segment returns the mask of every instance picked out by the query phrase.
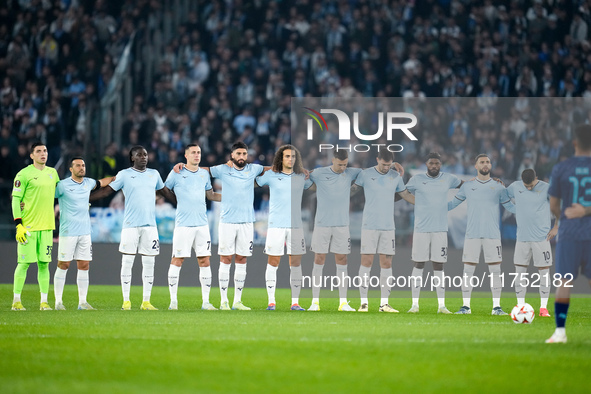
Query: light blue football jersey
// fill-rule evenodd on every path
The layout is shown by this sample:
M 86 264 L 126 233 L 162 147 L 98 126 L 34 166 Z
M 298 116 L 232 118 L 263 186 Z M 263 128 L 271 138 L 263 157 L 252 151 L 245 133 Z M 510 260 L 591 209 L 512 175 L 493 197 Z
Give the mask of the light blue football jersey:
M 316 184 L 317 190 L 317 208 L 315 220 L 315 226 L 320 227 L 332 227 L 349 226 L 350 190 L 352 183 L 363 169 L 356 168 L 347 168 L 343 173 L 339 174 L 335 173 L 330 166 L 316 169 L 310 174 L 310 179 Z
M 223 164 L 210 168 L 211 174 L 214 178 L 219 178 L 222 182 L 222 197 L 221 206 L 222 210 L 221 214 L 220 221 L 224 223 L 251 223 L 255 222 L 253 202 L 254 204 L 254 184 L 255 178 L 263 172 L 264 167 L 258 164 L 248 164 L 241 170 Z
M 195 171 L 191 171 L 185 167 L 178 173 L 171 171 L 169 174 L 164 185 L 175 193 L 177 200 L 177 205 L 175 223 L 175 227 L 195 227 L 208 225 L 206 201 L 206 191 L 212 189 L 209 172 L 200 168 Z
M 432 177 L 425 173 L 416 175 L 411 178 L 406 185 L 406 188 L 415 195 L 414 220 L 414 231 L 419 233 L 442 232 L 448 231 L 447 204 L 449 190 L 459 187 L 461 180 L 454 175 L 442 172 L 440 172 L 437 177 Z
M 85 178 L 79 183 L 70 177 L 59 182 L 56 187 L 55 196 L 58 200 L 60 209 L 60 223 L 59 232 L 60 236 L 82 236 L 91 234 L 91 225 L 89 211 L 89 196 L 91 192 L 97 186 L 97 181 L 90 178 Z
M 124 215 L 123 228 L 128 228 L 149 226 L 156 227 L 155 212 L 155 191 L 163 188 L 164 184 L 158 171 L 148 168 L 144 171 L 140 171 L 131 167 L 121 171 L 116 175 L 116 179 L 108 185 L 115 191 L 122 190 L 125 197 L 125 210 Z
M 306 180 L 304 174 L 286 174 L 281 172 L 267 171 L 264 174 L 256 178 L 256 182 L 260 186 L 268 185 L 270 192 L 269 209 L 268 228 L 302 228 L 301 214 L 302 196 L 304 190 L 310 188 L 313 183 L 310 179 Z
M 390 169 L 386 174 L 382 174 L 374 167 L 364 170 L 358 175 L 355 184 L 364 188 L 365 202 L 363 213 L 362 224 L 362 229 L 386 231 L 395 229 L 394 212 L 394 201 L 395 193 L 404 191 L 406 188 L 402 179 L 398 172 Z
M 448 210 L 453 209 L 465 200 L 467 200 L 467 218 L 466 239 L 500 239 L 500 212 L 499 203 L 510 207 L 512 203 L 508 196 L 506 188 L 501 184 L 491 179 L 483 182 L 477 179 L 464 183 L 454 198 L 448 204 Z
M 507 189 L 508 196 L 515 201 L 515 213 L 517 225 L 517 241 L 524 242 L 539 242 L 544 241 L 551 227 L 551 215 L 548 192 L 549 184 L 540 180 L 531 191 L 526 188 L 522 181 L 515 181 Z

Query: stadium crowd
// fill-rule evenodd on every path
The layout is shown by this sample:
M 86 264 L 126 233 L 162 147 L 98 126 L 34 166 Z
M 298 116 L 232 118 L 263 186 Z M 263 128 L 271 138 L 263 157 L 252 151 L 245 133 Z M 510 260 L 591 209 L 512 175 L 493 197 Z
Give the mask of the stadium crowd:
M 122 127 L 122 145 L 111 144 L 101 153 L 102 165 L 90 169 L 91 176 L 110 176 L 129 165 L 126 159 L 130 146 L 140 144 L 149 148 L 150 165 L 166 176 L 173 164 L 181 161 L 184 145 L 196 141 L 203 149 L 203 166 L 226 162 L 229 145 L 238 140 L 249 144 L 252 161 L 269 164 L 277 147 L 291 141 L 290 104 L 291 97 L 400 97 L 405 98 L 454 97 L 471 98 L 469 106 L 448 105 L 446 110 L 423 116 L 418 127 L 419 142 L 400 157 L 407 168 L 419 167 L 425 153 L 436 150 L 443 154 L 444 169 L 457 174 L 471 173 L 475 154 L 488 152 L 493 160 L 493 175 L 514 181 L 522 168 L 535 168 L 541 180 L 547 178 L 552 167 L 566 152 L 570 135 L 565 124 L 573 112 L 566 111 L 571 97 L 591 98 L 591 48 L 588 27 L 591 22 L 591 0 L 547 0 L 479 1 L 471 0 L 361 1 L 199 1 L 164 47 L 151 87 L 135 87 L 133 105 Z M 50 167 L 76 151 L 88 129 L 87 108 L 97 104 L 108 85 L 122 51 L 134 31 L 142 30 L 163 7 L 156 1 L 13 0 L 0 4 L 0 183 L 10 183 L 17 171 L 30 162 L 27 145 L 39 138 L 48 145 Z M 544 101 L 537 97 L 560 97 L 564 100 Z

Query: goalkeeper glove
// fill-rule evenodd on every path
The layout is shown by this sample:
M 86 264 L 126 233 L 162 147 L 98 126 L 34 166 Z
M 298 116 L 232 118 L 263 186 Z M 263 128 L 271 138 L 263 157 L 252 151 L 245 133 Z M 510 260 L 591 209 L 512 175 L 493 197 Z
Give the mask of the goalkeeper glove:
M 31 235 L 29 231 L 21 224 L 19 223 L 16 227 L 16 241 L 23 245 L 27 244 L 28 242 L 26 237 Z

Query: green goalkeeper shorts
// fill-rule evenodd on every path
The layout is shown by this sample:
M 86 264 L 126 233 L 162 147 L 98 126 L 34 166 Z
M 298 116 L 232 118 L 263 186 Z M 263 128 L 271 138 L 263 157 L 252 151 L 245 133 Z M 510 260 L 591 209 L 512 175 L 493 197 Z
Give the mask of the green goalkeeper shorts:
M 18 263 L 51 262 L 52 258 L 53 236 L 53 230 L 43 230 L 41 231 L 30 231 L 31 235 L 27 237 L 28 243 L 24 245 L 19 243 L 17 248 L 18 258 Z

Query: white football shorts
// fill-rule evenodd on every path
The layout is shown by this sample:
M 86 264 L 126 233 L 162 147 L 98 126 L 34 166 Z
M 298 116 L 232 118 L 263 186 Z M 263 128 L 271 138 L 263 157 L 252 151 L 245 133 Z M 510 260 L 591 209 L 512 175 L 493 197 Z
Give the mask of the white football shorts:
M 313 232 L 311 244 L 311 250 L 316 253 L 327 254 L 329 251 L 337 254 L 350 254 L 351 248 L 351 241 L 350 237 L 349 226 L 341 226 L 339 227 L 315 227 Z
M 197 257 L 211 256 L 211 241 L 209 227 L 206 225 L 203 226 L 195 227 L 175 227 L 173 235 L 173 239 L 172 258 L 191 258 L 191 250 L 194 249 Z
M 362 229 L 361 234 L 361 243 L 360 254 L 372 254 L 395 255 L 395 230 L 378 230 Z
M 302 255 L 306 253 L 306 247 L 303 229 L 301 228 L 268 228 L 264 252 L 265 254 L 273 256 L 283 256 L 285 248 L 287 249 L 287 255 Z
M 413 239 L 411 259 L 415 262 L 425 262 L 430 261 L 440 263 L 447 263 L 448 243 L 448 239 L 447 232 L 436 232 L 426 233 L 414 232 Z
M 90 234 L 79 236 L 59 236 L 58 253 L 58 261 L 69 262 L 73 260 L 88 261 L 92 261 L 92 246 Z
M 502 248 L 500 239 L 465 239 L 463 253 L 462 261 L 469 263 L 478 263 L 479 261 L 481 248 L 483 250 L 485 263 L 497 263 L 502 261 Z
M 241 256 L 252 256 L 253 248 L 253 223 L 219 223 L 219 239 L 218 254 L 221 256 L 231 256 L 235 254 Z
M 159 240 L 157 228 L 158 227 L 147 226 L 143 227 L 123 228 L 121 234 L 121 239 L 119 249 L 121 253 L 134 255 L 138 253 L 142 255 L 155 256 L 159 254 L 160 247 L 159 246 Z
M 545 268 L 550 266 L 553 264 L 553 260 L 550 242 L 547 240 L 537 242 L 517 242 L 515 247 L 514 258 L 514 265 L 528 266 L 533 256 L 534 266 L 536 267 Z

